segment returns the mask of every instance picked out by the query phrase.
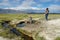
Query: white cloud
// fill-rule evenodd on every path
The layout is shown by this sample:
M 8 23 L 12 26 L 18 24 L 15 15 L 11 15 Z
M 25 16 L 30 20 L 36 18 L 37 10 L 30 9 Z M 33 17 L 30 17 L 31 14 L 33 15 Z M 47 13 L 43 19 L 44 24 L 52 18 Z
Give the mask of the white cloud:
M 13 0 L 17 2 L 21 0 Z
M 11 6 L 11 3 L 10 5 L 8 0 L 2 0 L 4 1 L 0 3 L 0 6 Z
M 51 5 L 47 8 L 49 8 L 50 12 L 55 13 L 53 12 L 57 13 L 60 13 L 60 6 L 58 5 Z
M 19 6 L 24 7 L 30 7 L 32 2 L 34 1 L 32 0 L 27 0 L 23 1 L 23 3 Z
M 31 2 L 32 4 L 33 0 L 26 0 L 24 1 L 23 2 L 20 6 L 15 7 L 17 8 L 15 9 L 31 9 L 32 7 L 31 6 Z
M 7 6 L 12 7 L 14 5 L 10 4 L 9 0 L 3 0 L 0 4 L 0 6 Z M 17 3 L 21 0 L 12 0 L 14 4 L 15 3 Z
M 24 0 L 22 4 L 17 6 L 17 7 L 5 8 L 6 9 L 10 9 L 21 10 L 29 9 L 36 10 L 41 10 L 41 8 L 37 8 L 40 7 L 42 5 L 40 4 L 36 4 L 37 3 L 32 0 L 25 0 L 25 2 Z M 39 7 L 34 7 L 30 6 L 33 4 L 34 4 L 37 6 L 38 6 Z
M 13 3 L 18 3 L 22 0 L 12 0 Z
M 8 2 L 8 0 L 4 0 L 3 2 Z
M 60 0 L 38 0 L 41 2 L 52 2 L 57 3 L 55 2 L 60 2 Z
M 31 9 L 36 10 L 40 10 L 40 8 L 37 8 L 43 5 L 39 4 L 38 4 L 32 0 L 25 0 L 21 5 L 16 8 L 19 9 L 17 8 L 22 9 Z M 31 5 L 33 4 L 37 6 L 37 7 L 32 7 Z
M 54 3 L 60 2 L 60 0 L 54 0 Z
M 53 0 L 56 2 L 60 2 L 60 0 Z
M 49 2 L 53 0 L 51 0 L 40 0 L 40 2 Z
M 60 5 L 50 5 L 49 8 L 51 10 L 60 10 Z
M 21 7 L 13 7 L 9 8 L 4 8 L 7 9 L 19 10 L 24 10 L 29 9 L 36 10 L 40 10 L 40 8 L 34 7 L 27 7 L 29 8 Z

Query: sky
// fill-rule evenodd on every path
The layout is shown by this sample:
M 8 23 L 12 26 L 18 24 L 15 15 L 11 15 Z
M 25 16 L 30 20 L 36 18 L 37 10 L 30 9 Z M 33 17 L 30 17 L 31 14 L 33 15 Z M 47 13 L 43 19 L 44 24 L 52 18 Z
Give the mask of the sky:
M 60 13 L 60 0 L 0 0 L 0 8 L 7 9 L 22 10 L 30 9 L 35 10 L 46 10 L 44 9 L 49 8 L 50 12 L 56 12 Z

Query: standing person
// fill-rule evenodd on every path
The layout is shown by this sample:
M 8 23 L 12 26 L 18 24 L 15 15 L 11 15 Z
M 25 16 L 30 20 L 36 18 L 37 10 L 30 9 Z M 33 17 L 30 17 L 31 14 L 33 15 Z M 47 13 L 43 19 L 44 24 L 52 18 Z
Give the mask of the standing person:
M 45 14 L 45 19 L 48 20 L 49 9 L 47 8 L 46 7 Z

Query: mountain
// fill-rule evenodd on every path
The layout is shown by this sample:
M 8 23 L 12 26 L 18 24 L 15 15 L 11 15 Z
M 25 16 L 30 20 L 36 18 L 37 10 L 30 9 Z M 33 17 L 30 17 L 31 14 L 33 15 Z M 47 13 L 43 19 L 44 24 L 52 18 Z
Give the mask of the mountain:
M 23 10 L 25 9 L 21 10 L 18 10 L 8 9 L 0 9 L 0 14 L 3 13 L 38 13 L 43 12 L 43 10 L 41 11 L 42 10 L 37 10 L 27 9 Z
M 0 9 L 0 13 L 19 13 L 21 11 L 17 10 L 7 9 Z
M 8 14 L 13 13 L 44 13 L 46 11 L 44 10 L 39 10 L 27 9 L 18 10 L 10 9 L 0 9 L 0 14 L 3 13 L 3 14 L 6 13 Z M 53 11 L 52 13 L 57 13 Z M 51 13 L 51 12 L 50 11 L 50 13 Z

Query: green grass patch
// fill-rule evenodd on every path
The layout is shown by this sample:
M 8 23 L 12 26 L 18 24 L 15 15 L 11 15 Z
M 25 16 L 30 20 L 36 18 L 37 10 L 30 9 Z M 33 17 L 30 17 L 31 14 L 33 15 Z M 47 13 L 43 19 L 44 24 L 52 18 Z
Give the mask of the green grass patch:
M 60 37 L 56 37 L 55 40 L 60 40 Z

